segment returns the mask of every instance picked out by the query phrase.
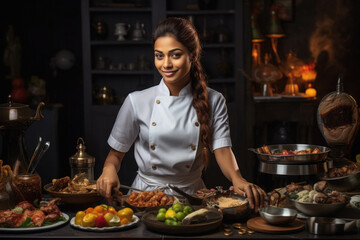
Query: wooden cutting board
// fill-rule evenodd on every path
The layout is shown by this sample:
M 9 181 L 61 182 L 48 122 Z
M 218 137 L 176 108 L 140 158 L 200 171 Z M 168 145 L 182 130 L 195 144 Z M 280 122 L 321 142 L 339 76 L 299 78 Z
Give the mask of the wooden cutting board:
M 259 232 L 268 233 L 288 233 L 297 232 L 303 230 L 305 225 L 304 222 L 296 218 L 294 221 L 286 225 L 280 226 L 271 225 L 266 222 L 263 218 L 259 217 L 254 217 L 256 218 L 252 218 L 247 221 L 247 227 L 252 230 Z

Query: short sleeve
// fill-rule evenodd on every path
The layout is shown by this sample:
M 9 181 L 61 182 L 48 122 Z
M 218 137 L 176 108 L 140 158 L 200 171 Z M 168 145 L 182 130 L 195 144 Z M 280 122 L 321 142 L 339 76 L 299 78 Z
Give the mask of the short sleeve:
M 133 104 L 132 103 L 131 95 L 132 94 L 128 95 L 120 109 L 110 135 L 108 139 L 108 144 L 114 149 L 121 152 L 127 152 L 133 144 L 139 133 L 139 125 L 137 121 L 136 112 Z
M 230 129 L 228 115 L 227 110 L 226 101 L 222 94 L 221 94 L 217 92 L 213 91 L 214 96 L 210 99 L 212 110 L 212 120 L 211 120 L 213 135 L 212 145 L 212 149 L 211 150 L 213 151 L 219 148 L 232 146 L 230 133 Z

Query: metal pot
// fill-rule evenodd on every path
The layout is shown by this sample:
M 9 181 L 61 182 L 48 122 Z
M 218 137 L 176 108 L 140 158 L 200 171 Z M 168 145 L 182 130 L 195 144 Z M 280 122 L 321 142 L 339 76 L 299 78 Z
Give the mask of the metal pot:
M 323 180 L 327 181 L 327 185 L 330 189 L 335 190 L 341 192 L 346 192 L 351 191 L 355 189 L 359 186 L 360 186 L 360 171 L 358 171 L 358 172 L 344 176 L 340 177 L 330 178 L 322 178 L 319 180 Z
M 0 104 L 0 130 L 5 129 L 13 129 L 24 130 L 29 127 L 32 122 L 36 120 L 40 120 L 43 119 L 43 115 L 41 113 L 41 108 L 46 104 L 41 101 L 37 107 L 36 112 L 34 116 L 32 111 L 29 107 L 29 105 L 18 103 L 14 103 L 10 100 L 11 96 L 9 96 L 9 102 L 4 104 Z
M 360 227 L 360 219 L 347 222 L 343 219 L 338 218 L 318 217 L 310 217 L 307 221 L 307 223 L 308 231 L 313 234 L 317 234 L 330 235 L 347 233 L 358 232 Z

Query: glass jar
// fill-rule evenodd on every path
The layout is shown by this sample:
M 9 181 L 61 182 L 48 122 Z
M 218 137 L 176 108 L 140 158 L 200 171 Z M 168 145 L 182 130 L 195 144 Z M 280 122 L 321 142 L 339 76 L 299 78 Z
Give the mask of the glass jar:
M 22 201 L 27 201 L 32 204 L 37 205 L 39 204 L 42 196 L 42 186 L 41 177 L 37 174 L 29 174 L 25 175 L 19 175 L 14 177 L 13 184 L 13 189 L 15 204 L 17 204 Z

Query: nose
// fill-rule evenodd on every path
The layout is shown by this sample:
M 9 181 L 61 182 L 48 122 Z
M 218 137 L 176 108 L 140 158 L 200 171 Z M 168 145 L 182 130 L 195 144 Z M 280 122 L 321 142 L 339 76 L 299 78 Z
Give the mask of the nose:
M 164 65 L 163 64 L 164 68 L 168 69 L 173 67 L 172 66 L 171 58 L 166 56 L 165 58 Z

